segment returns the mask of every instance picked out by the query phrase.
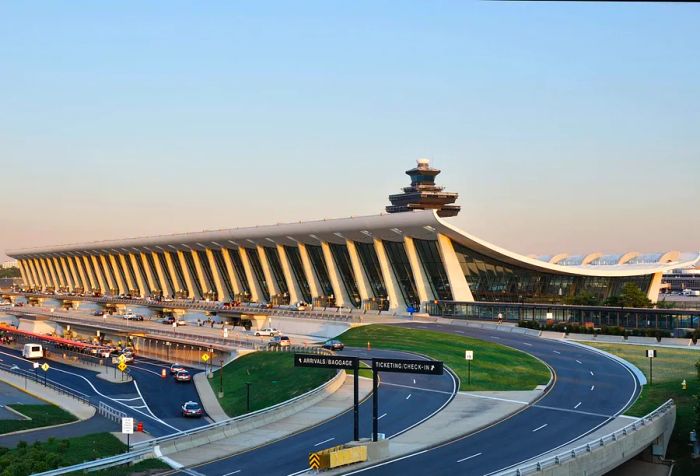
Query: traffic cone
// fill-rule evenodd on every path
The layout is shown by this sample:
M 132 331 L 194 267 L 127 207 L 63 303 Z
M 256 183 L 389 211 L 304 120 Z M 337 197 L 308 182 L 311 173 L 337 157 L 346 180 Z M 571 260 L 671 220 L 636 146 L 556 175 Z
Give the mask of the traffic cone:
M 162 369 L 161 376 L 162 378 L 166 378 L 166 369 Z

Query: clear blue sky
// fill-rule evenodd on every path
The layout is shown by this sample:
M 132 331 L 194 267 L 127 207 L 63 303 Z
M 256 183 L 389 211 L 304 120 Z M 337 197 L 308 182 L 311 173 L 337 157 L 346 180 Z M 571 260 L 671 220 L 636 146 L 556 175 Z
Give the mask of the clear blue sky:
M 523 253 L 680 249 L 700 250 L 700 5 L 362 1 L 345 2 L 7 1 L 0 2 L 0 214 L 0 251 L 19 247 L 382 212 L 387 196 L 408 182 L 403 172 L 419 157 L 430 157 L 443 171 L 442 183 L 459 194 L 463 211 L 454 221 L 468 232 Z

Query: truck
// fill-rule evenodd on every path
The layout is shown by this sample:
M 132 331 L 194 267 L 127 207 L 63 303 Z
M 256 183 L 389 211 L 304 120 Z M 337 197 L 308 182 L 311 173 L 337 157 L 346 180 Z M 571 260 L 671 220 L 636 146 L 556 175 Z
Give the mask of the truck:
M 28 343 L 23 346 L 22 356 L 27 359 L 39 359 L 44 357 L 44 353 L 42 345 L 33 343 Z
M 695 297 L 700 296 L 700 290 L 684 289 L 683 291 L 683 295 L 686 296 L 691 296 Z

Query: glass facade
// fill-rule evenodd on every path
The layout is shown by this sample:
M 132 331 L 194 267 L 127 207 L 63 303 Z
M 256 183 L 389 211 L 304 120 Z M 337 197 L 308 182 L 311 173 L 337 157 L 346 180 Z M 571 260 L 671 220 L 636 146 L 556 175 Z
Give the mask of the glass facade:
M 329 277 L 323 253 L 321 246 L 311 245 L 306 245 L 306 248 L 315 273 L 321 287 L 321 290 L 325 296 L 332 296 L 334 293 Z
M 500 301 L 517 302 L 528 301 L 562 303 L 566 298 L 584 293 L 588 293 L 598 298 L 603 299 L 616 295 L 626 283 L 632 282 L 645 291 L 649 288 L 651 276 L 609 277 L 563 275 L 541 272 L 517 267 L 480 254 L 457 243 L 453 243 L 459 263 L 476 301 Z
M 242 288 L 242 292 L 250 296 L 250 287 L 247 278 L 244 266 L 241 259 L 240 255 L 239 250 L 235 249 L 228 249 L 229 255 L 231 260 L 238 279 L 241 284 Z
M 266 257 L 278 289 L 281 294 L 288 294 L 288 288 L 281 264 L 279 254 L 277 248 L 268 247 L 264 247 Z
M 413 239 L 419 257 L 431 287 L 434 296 L 440 300 L 452 300 L 452 294 L 450 284 L 439 253 L 437 241 L 433 240 L 427 240 Z
M 380 298 L 385 299 L 388 297 L 376 251 L 373 243 L 354 242 L 363 268 L 363 269 L 368 280 L 372 293 L 375 298 Z
M 356 280 L 350 259 L 349 252 L 346 245 L 328 243 L 334 260 L 347 293 L 350 298 L 351 304 L 356 308 L 360 308 L 361 300 Z
M 401 291 L 403 298 L 408 306 L 418 307 L 420 304 L 412 271 L 405 249 L 403 242 L 383 241 L 384 246 Z
M 232 284 L 228 275 L 224 260 L 222 250 L 211 250 L 214 257 L 214 261 L 217 267 L 217 270 L 226 289 L 231 299 L 234 299 L 235 294 L 233 291 Z
M 203 293 L 194 262 L 191 252 L 183 251 L 182 254 L 184 257 L 191 280 L 196 292 L 200 297 Z
M 270 301 L 270 296 L 269 289 L 267 284 L 259 256 L 257 248 L 245 248 L 245 250 L 255 277 L 257 280 L 263 294 L 264 301 Z
M 312 303 L 312 298 L 309 284 L 305 274 L 299 248 L 295 246 L 284 245 L 285 251 L 289 265 L 301 291 L 303 300 L 307 303 Z
M 177 290 L 173 283 L 167 263 L 166 259 L 163 253 L 156 253 L 160 266 L 166 281 L 173 295 Z

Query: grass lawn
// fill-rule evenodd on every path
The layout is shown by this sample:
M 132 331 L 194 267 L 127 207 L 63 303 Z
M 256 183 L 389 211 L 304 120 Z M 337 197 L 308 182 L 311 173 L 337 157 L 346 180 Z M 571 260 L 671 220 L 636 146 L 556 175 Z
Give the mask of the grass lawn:
M 634 416 L 642 416 L 648 414 L 670 398 L 675 399 L 677 414 L 676 423 L 666 457 L 679 461 L 673 471 L 674 476 L 700 474 L 700 461 L 692 462 L 688 445 L 688 433 L 693 429 L 695 420 L 693 395 L 700 395 L 700 383 L 694 365 L 700 358 L 700 352 L 693 350 L 662 348 L 657 348 L 657 355 L 653 363 L 653 384 L 644 386 L 639 398 L 626 414 Z M 649 380 L 649 359 L 645 357 L 645 351 L 654 347 L 632 345 L 596 343 L 587 342 L 587 344 L 621 357 L 637 366 Z M 682 390 L 681 383 L 684 378 L 688 385 L 687 390 Z
M 51 439 L 44 443 L 36 443 L 29 445 L 21 443 L 14 449 L 0 448 L 0 476 L 22 476 L 70 465 L 76 464 L 95 459 L 121 453 L 126 450 L 126 445 L 109 433 L 96 433 L 79 437 L 67 439 Z
M 16 431 L 36 428 L 77 421 L 77 418 L 68 412 L 54 405 L 48 404 L 12 404 L 7 406 L 32 419 L 30 420 L 0 420 L 0 434 L 4 434 Z
M 132 465 L 128 465 L 113 467 L 104 470 L 92 472 L 89 473 L 90 476 L 128 476 L 135 473 L 144 474 L 158 474 L 160 470 L 171 470 L 170 466 L 155 458 L 149 458 Z M 74 473 L 69 473 L 69 475 L 80 475 L 85 473 L 76 472 Z
M 320 386 L 335 375 L 335 371 L 331 369 L 294 368 L 293 353 L 285 352 L 255 352 L 243 356 L 224 366 L 224 397 L 219 400 L 225 412 L 230 416 L 236 416 L 246 413 L 246 382 L 250 382 L 250 410 L 255 411 L 290 399 Z M 209 381 L 215 393 L 220 390 L 220 374 L 221 370 L 217 370 Z
M 436 360 L 441 360 L 455 372 L 461 381 L 460 390 L 476 391 L 481 390 L 533 390 L 537 385 L 546 384 L 550 378 L 550 371 L 542 362 L 527 354 L 508 347 L 471 338 L 439 332 L 386 325 L 371 325 L 352 328 L 337 338 L 347 346 L 367 348 L 368 340 L 373 348 L 392 349 L 419 353 Z M 471 365 L 471 385 L 467 385 L 467 362 L 465 358 L 465 350 L 474 350 L 474 358 Z

